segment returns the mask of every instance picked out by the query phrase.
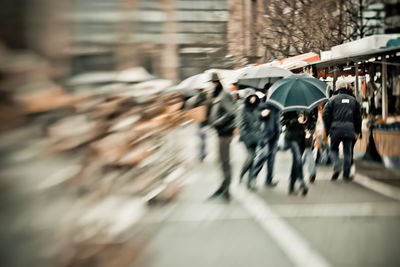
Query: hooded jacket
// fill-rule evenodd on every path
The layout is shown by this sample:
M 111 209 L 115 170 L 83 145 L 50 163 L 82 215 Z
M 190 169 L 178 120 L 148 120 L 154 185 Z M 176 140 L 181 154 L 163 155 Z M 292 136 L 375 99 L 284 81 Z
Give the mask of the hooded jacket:
M 240 107 L 239 111 L 238 124 L 240 132 L 240 138 L 239 140 L 244 142 L 246 146 L 253 146 L 257 145 L 260 138 L 260 120 L 259 122 L 260 111 L 258 107 L 260 101 L 256 93 L 253 89 L 245 89 L 247 90 L 244 96 L 244 99 Z M 255 103 L 251 104 L 249 99 L 253 96 L 257 97 Z
M 356 133 L 359 134 L 361 133 L 361 125 L 362 121 L 361 116 L 361 109 L 359 104 L 349 91 L 344 88 L 338 90 L 337 95 L 333 96 L 330 100 L 326 105 L 323 111 L 323 119 L 326 131 L 331 136 L 339 136 L 347 138 L 354 138 Z

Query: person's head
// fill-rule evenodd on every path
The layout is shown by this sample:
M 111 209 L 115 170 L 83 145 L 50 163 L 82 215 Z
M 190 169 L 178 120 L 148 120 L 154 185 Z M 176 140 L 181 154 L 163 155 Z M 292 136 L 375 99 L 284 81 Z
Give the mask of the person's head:
M 339 78 L 336 82 L 336 90 L 345 89 L 347 89 L 347 83 L 343 78 Z
M 212 72 L 212 76 L 211 81 L 215 84 L 221 83 L 220 82 L 220 80 L 218 75 L 215 71 L 213 74 Z
M 223 87 L 221 83 L 220 84 L 220 80 L 218 74 L 214 72 L 215 73 L 212 73 L 211 81 L 212 81 L 214 89 L 213 96 L 214 97 L 218 96 L 223 89 Z
M 248 106 L 256 106 L 259 102 L 260 100 L 256 94 L 256 92 L 255 90 L 251 88 L 246 88 L 244 94 L 245 104 Z

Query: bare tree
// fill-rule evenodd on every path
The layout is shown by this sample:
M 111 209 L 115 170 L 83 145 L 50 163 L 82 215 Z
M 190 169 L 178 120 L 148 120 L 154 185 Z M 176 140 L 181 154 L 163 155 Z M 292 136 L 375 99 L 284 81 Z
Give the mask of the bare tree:
M 344 38 L 341 36 L 341 32 L 345 26 L 345 21 L 341 20 L 341 8 L 340 1 L 334 0 L 327 0 L 323 1 L 315 0 L 304 0 L 296 1 L 284 0 L 280 1 L 268 0 L 264 0 L 264 9 L 260 11 L 259 15 L 263 17 L 262 22 L 257 25 L 258 29 L 257 32 L 266 50 L 264 60 L 282 57 L 287 57 L 312 51 L 317 52 L 328 49 L 333 45 L 343 42 Z
M 230 49 L 237 60 L 253 56 L 261 56 L 260 61 L 264 62 L 275 59 L 297 55 L 309 52 L 318 52 L 328 50 L 333 46 L 349 41 L 361 38 L 374 33 L 383 26 L 379 21 L 383 15 L 379 9 L 379 5 L 373 5 L 377 1 L 369 0 L 285 0 L 265 0 L 251 1 L 257 3 L 256 14 L 253 9 L 251 14 L 256 16 L 251 29 L 243 28 L 243 21 L 250 21 L 246 16 L 246 0 L 232 0 L 231 11 L 235 23 L 230 32 L 234 38 L 235 49 Z M 246 39 L 249 35 L 252 43 L 256 48 L 265 48 L 254 51 L 245 50 Z

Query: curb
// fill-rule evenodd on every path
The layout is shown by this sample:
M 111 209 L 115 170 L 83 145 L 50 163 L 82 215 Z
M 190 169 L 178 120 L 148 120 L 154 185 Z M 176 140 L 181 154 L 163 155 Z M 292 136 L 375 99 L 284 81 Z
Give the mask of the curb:
M 368 177 L 361 174 L 356 174 L 355 177 L 354 181 L 363 186 L 367 188 L 383 195 L 399 201 L 400 201 L 400 188 L 395 187 L 376 180 Z

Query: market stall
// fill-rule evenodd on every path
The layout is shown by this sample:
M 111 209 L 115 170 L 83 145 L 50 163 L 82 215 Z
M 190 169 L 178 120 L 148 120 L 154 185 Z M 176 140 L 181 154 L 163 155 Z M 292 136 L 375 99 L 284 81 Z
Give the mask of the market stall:
M 363 118 L 363 127 L 362 138 L 358 140 L 355 146 L 355 152 L 361 152 L 367 154 L 376 149 L 383 161 L 385 167 L 400 169 L 400 127 L 398 127 L 400 120 L 400 55 L 399 34 L 388 34 L 371 36 L 352 42 L 333 47 L 331 51 L 321 61 L 309 63 L 305 66 L 294 69 L 291 71 L 306 71 L 321 79 L 331 79 L 333 88 L 338 77 L 352 77 L 351 83 L 354 89 L 353 93 L 362 106 Z

